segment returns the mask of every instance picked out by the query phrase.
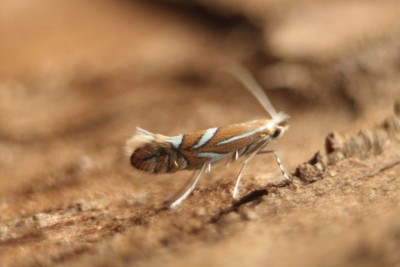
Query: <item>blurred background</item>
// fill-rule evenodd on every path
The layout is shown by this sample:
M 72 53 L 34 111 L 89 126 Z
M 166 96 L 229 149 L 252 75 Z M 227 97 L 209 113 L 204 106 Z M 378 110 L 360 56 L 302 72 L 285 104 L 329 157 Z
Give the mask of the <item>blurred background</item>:
M 173 176 L 155 176 L 134 172 L 121 149 L 137 125 L 152 132 L 173 135 L 260 118 L 268 116 L 249 93 L 232 77 L 225 74 L 224 69 L 233 62 L 241 62 L 252 72 L 271 98 L 276 108 L 291 115 L 291 129 L 278 143 L 271 146 L 280 152 L 285 165 L 291 171 L 322 148 L 325 136 L 333 131 L 352 131 L 375 125 L 392 112 L 394 102 L 400 95 L 400 1 L 263 0 L 234 1 L 216 0 L 158 0 L 154 1 L 114 0 L 79 1 L 75 0 L 2 0 L 0 4 L 0 222 L 7 222 L 42 212 L 69 208 L 77 203 L 91 209 L 105 209 L 110 206 L 141 205 L 146 202 L 159 201 L 183 183 L 189 173 L 179 173 Z M 245 175 L 256 176 L 260 173 L 265 181 L 279 174 L 275 161 L 256 159 Z M 229 181 L 238 169 L 220 168 L 203 183 L 209 185 L 222 178 Z M 4 240 L 13 236 L 15 228 L 8 228 L 0 237 Z

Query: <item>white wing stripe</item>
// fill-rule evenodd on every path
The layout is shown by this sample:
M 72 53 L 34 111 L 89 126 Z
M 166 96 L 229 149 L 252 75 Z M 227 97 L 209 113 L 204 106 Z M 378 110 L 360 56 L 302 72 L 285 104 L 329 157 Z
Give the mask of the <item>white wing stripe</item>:
M 183 138 L 183 134 L 180 134 L 180 135 L 169 137 L 169 143 L 170 141 L 172 145 L 175 149 L 179 149 L 179 148 L 182 142 Z
M 206 130 L 206 131 L 199 140 L 193 147 L 193 149 L 197 149 L 201 147 L 214 137 L 214 136 L 218 129 L 218 127 L 214 127 L 216 128 L 211 128 Z

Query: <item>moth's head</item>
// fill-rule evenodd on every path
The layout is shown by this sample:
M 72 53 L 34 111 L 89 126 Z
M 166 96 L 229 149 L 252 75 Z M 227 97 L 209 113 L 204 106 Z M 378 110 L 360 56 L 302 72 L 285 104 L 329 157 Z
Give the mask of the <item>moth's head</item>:
M 288 129 L 289 128 L 289 124 L 288 122 L 290 117 L 287 114 L 283 113 L 278 113 L 273 119 L 275 126 L 274 132 L 272 134 L 273 138 L 278 138 L 282 136 Z

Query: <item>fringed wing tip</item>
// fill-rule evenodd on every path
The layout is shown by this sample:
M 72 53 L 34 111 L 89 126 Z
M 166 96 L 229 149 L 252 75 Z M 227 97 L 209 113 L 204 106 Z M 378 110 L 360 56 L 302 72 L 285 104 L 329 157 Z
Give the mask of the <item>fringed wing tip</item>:
M 154 134 L 145 130 L 141 128 L 137 127 L 135 132 L 133 136 L 129 139 L 127 141 L 125 147 L 125 151 L 126 155 L 131 156 L 133 152 L 144 144 L 150 142 L 155 139 Z

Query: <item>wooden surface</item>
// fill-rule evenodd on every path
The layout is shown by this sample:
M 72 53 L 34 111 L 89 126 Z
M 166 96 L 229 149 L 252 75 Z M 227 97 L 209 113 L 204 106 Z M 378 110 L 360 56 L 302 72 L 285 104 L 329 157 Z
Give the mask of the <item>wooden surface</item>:
M 0 6 L 0 266 L 295 266 L 395 266 L 400 263 L 400 149 L 398 119 L 392 109 L 400 94 L 400 38 L 397 15 L 400 11 L 397 1 L 386 1 L 384 6 L 374 1 L 297 1 L 184 1 L 22 1 L 5 0 Z M 283 178 L 272 156 L 264 155 L 253 158 L 243 176 L 239 202 L 233 203 L 229 195 L 241 165 L 217 166 L 203 177 L 194 193 L 177 210 L 160 210 L 160 203 L 182 185 L 192 174 L 186 171 L 162 175 L 152 175 L 133 170 L 122 148 L 137 126 L 163 135 L 173 135 L 262 118 L 267 116 L 256 100 L 234 79 L 224 72 L 224 67 L 235 61 L 242 61 L 261 83 L 277 109 L 290 115 L 290 128 L 280 140 L 268 147 L 277 150 L 287 170 L 296 175 L 292 185 L 279 187 Z M 326 147 L 324 140 L 333 132 Z

